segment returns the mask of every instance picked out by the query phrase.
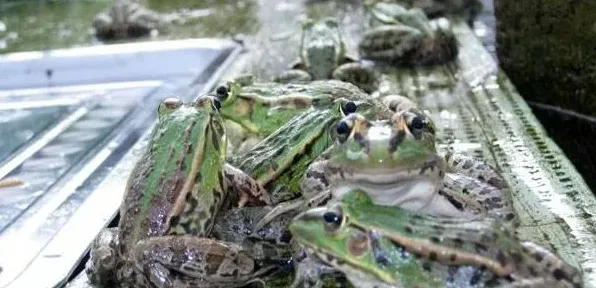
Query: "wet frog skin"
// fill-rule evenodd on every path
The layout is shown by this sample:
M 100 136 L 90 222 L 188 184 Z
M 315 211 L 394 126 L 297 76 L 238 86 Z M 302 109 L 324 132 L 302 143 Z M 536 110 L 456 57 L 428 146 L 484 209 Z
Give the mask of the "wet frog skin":
M 330 17 L 317 22 L 311 19 L 307 19 L 302 22 L 302 35 L 300 45 L 300 58 L 296 63 L 291 66 L 291 70 L 285 72 L 274 78 L 275 82 L 285 83 L 298 82 L 306 82 L 314 80 L 335 79 L 352 83 L 369 93 L 376 91 L 381 76 L 369 66 L 357 61 L 352 57 L 346 55 L 346 49 L 339 28 L 338 22 Z
M 549 251 L 531 242 L 521 242 L 498 220 L 486 218 L 467 219 L 459 218 L 440 218 L 395 207 L 375 205 L 364 191 L 352 190 L 340 202 L 326 207 L 312 209 L 297 216 L 290 225 L 294 239 L 307 250 L 312 257 L 344 273 L 355 287 L 560 287 L 583 287 L 580 272 Z
M 435 127 L 429 117 L 415 108 L 397 113 L 389 120 L 369 121 L 365 116 L 355 113 L 347 116 L 337 125 L 338 144 L 322 155 L 320 159 L 310 166 L 302 183 L 303 190 L 317 193 L 323 193 L 333 186 L 333 198 L 340 199 L 344 192 L 356 188 L 365 190 L 378 205 L 396 206 L 415 211 L 423 211 L 437 216 L 454 217 L 463 217 L 476 214 L 498 218 L 516 223 L 511 202 L 510 188 L 498 171 L 486 163 L 463 154 L 448 154 L 442 157 L 438 154 L 435 145 Z
M 272 134 L 250 149 L 233 157 L 229 160 L 230 164 L 245 172 L 267 190 L 273 204 L 297 198 L 301 196 L 299 184 L 308 166 L 324 151 L 334 143 L 331 133 L 335 132 L 333 128 L 344 116 L 357 110 L 374 116 L 374 107 L 367 102 L 356 102 L 338 98 L 330 109 L 320 109 L 313 107 L 298 114 Z
M 435 127 L 428 116 L 413 107 L 412 109 L 395 113 L 391 119 L 371 121 L 358 113 L 353 113 L 345 117 L 336 127 L 336 142 L 308 167 L 300 185 L 304 198 L 280 205 L 257 224 L 257 228 L 278 215 L 294 209 L 304 209 L 342 198 L 345 192 L 354 189 L 361 189 L 367 192 L 377 205 L 395 206 L 414 211 L 421 211 L 441 217 L 471 217 L 475 215 L 481 215 L 505 220 L 516 226 L 518 222 L 512 206 L 509 186 L 498 172 L 488 164 L 463 154 L 448 154 L 442 157 L 437 152 L 435 146 Z
M 424 66 L 441 64 L 454 60 L 459 52 L 458 44 L 447 20 L 430 22 L 422 10 L 418 9 L 406 9 L 398 4 L 380 2 L 371 4 L 368 8 L 370 30 L 364 32 L 359 44 L 359 51 L 363 58 L 399 66 Z
M 226 137 L 223 122 L 218 112 L 219 101 L 213 97 L 201 96 L 191 105 L 174 98 L 164 99 L 158 109 L 159 119 L 153 131 L 147 149 L 133 170 L 129 178 L 120 212 L 120 221 L 117 228 L 108 229 L 99 235 L 93 245 L 87 268 L 87 273 L 92 283 L 108 286 L 161 287 L 231 287 L 259 277 L 273 267 L 262 267 L 256 264 L 249 247 L 208 238 L 214 224 L 214 220 L 229 198 L 229 191 L 239 192 L 238 205 L 242 206 L 247 203 L 270 204 L 266 191 L 240 170 L 225 164 Z
M 323 109 L 329 109 L 336 99 L 343 98 L 359 101 L 367 99 L 369 95 L 350 83 L 334 80 L 315 81 L 307 83 L 294 83 L 286 84 L 271 82 L 254 82 L 252 75 L 241 75 L 218 87 L 215 92 L 222 103 L 220 113 L 226 121 L 226 129 L 234 124 L 238 135 L 229 135 L 232 137 L 236 136 L 235 143 L 231 143 L 235 149 L 230 155 L 246 150 L 275 131 L 295 116 L 303 111 L 312 107 Z M 241 144 L 249 141 L 253 141 L 252 145 Z M 227 129 L 228 134 L 235 130 Z
M 157 29 L 161 24 L 161 16 L 155 12 L 141 6 L 137 1 L 131 0 L 115 0 L 113 5 L 106 11 L 100 12 L 95 18 L 93 22 L 93 27 L 95 28 L 97 37 L 101 39 L 112 40 L 117 39 L 134 38 L 149 35 L 152 29 Z

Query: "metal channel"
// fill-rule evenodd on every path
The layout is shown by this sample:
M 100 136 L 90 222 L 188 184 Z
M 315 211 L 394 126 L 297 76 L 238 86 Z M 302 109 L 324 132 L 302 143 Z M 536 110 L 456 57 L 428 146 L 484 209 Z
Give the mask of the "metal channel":
M 39 87 L 14 87 L 0 81 L 0 103 L 0 122 L 4 113 L 30 111 L 33 116 L 37 110 L 62 107 L 60 117 L 51 121 L 47 128 L 12 146 L 17 150 L 5 159 L 0 158 L 0 177 L 15 177 L 26 182 L 23 186 L 0 189 L 0 265 L 3 271 L 0 275 L 0 287 L 50 287 L 61 286 L 84 255 L 93 239 L 113 218 L 121 201 L 126 176 L 146 144 L 145 140 L 155 121 L 155 111 L 160 99 L 172 95 L 187 101 L 196 98 L 197 94 L 209 91 L 229 64 L 236 58 L 242 47 L 233 42 L 214 39 L 193 39 L 187 40 L 116 45 L 59 50 L 46 53 L 40 52 L 17 53 L 0 57 L 3 73 L 18 74 L 22 67 L 54 65 L 54 75 L 60 75 L 60 63 L 67 62 L 65 70 L 73 70 L 66 58 L 98 65 L 109 60 L 127 63 L 123 74 L 116 71 L 105 73 L 103 65 L 93 70 L 86 65 L 87 71 L 99 71 L 94 83 L 90 75 L 68 82 L 65 77 L 44 88 L 44 81 L 38 79 Z M 186 69 L 164 68 L 168 73 L 146 74 L 142 65 L 155 66 L 157 57 L 166 63 L 181 63 L 180 56 L 188 61 L 194 56 L 200 65 L 187 64 Z M 141 76 L 130 74 L 134 69 L 144 70 Z M 204 50 L 206 59 L 197 59 Z M 15 131 L 7 131 L 9 139 Z M 76 75 L 75 71 L 70 71 L 67 75 Z

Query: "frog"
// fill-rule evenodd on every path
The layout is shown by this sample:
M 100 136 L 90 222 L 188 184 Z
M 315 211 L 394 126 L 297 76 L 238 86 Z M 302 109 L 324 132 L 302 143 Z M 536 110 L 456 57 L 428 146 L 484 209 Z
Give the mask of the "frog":
M 117 40 L 142 37 L 149 35 L 152 30 L 156 30 L 162 28 L 163 24 L 163 20 L 160 14 L 143 6 L 136 0 L 114 0 L 113 5 L 106 10 L 97 14 L 92 25 L 95 30 L 96 37 L 101 40 Z
M 380 74 L 375 71 L 372 65 L 367 65 L 353 56 L 348 55 L 346 51 L 346 46 L 342 39 L 338 21 L 332 18 L 326 18 L 316 21 L 311 18 L 307 18 L 301 22 L 302 31 L 299 49 L 299 60 L 295 61 L 290 67 L 290 69 L 273 78 L 273 82 L 288 83 L 295 82 L 293 83 L 308 82 L 313 80 L 336 79 L 354 84 L 368 93 L 371 93 L 378 89 L 379 81 L 383 80 Z
M 368 7 L 369 28 L 363 34 L 358 45 L 361 58 L 403 67 L 441 65 L 455 60 L 459 52 L 458 42 L 447 19 L 441 18 L 431 22 L 421 9 L 415 8 L 407 9 L 397 3 L 373 2 Z
M 290 202 L 283 203 L 257 223 L 255 227 L 260 227 L 276 216 L 295 209 L 305 209 L 341 199 L 346 191 L 357 188 L 367 191 L 376 204 L 399 207 L 414 211 L 421 211 L 440 217 L 472 217 L 479 215 L 501 219 L 514 227 L 518 226 L 519 222 L 512 205 L 511 189 L 499 171 L 488 163 L 465 154 L 451 152 L 441 156 L 436 149 L 436 128 L 428 115 L 416 108 L 397 112 L 389 119 L 371 121 L 361 114 L 355 113 L 346 116 L 336 125 L 335 144 L 325 151 L 309 166 L 300 182 L 300 188 L 304 197 Z
M 93 242 L 86 271 L 92 284 L 107 286 L 136 287 L 230 287 L 240 286 L 252 281 L 257 281 L 269 271 L 276 269 L 277 264 L 260 265 L 268 261 L 258 257 L 258 247 L 226 242 L 209 237 L 216 219 L 220 212 L 232 204 L 242 207 L 249 205 L 266 205 L 270 203 L 266 190 L 240 170 L 225 162 L 226 137 L 223 121 L 218 111 L 222 104 L 212 95 L 203 95 L 192 103 L 186 103 L 176 98 L 165 98 L 158 106 L 158 120 L 151 133 L 147 147 L 129 176 L 120 210 L 120 219 L 117 227 L 104 230 Z
M 449 16 L 456 16 L 464 19 L 471 27 L 478 14 L 482 11 L 484 7 L 481 1 L 477 0 L 449 0 L 445 1 L 423 0 L 382 0 L 385 2 L 396 3 L 408 8 L 419 8 L 431 19 Z
M 219 85 L 214 89 L 214 93 L 222 103 L 220 113 L 225 120 L 227 130 L 232 132 L 233 141 L 229 156 L 246 151 L 278 129 L 295 116 L 312 107 L 319 109 L 328 109 L 332 107 L 337 99 L 342 98 L 355 101 L 365 101 L 372 102 L 376 106 L 379 117 L 388 117 L 391 113 L 388 103 L 382 102 L 384 98 L 373 99 L 366 93 L 353 84 L 337 80 L 317 80 L 307 83 L 292 83 L 256 82 L 251 74 L 244 74 L 232 78 Z
M 334 105 L 328 109 L 323 109 L 312 107 L 299 113 L 274 132 L 253 147 L 228 159 L 228 163 L 250 175 L 254 180 L 267 190 L 272 205 L 301 197 L 299 184 L 307 167 L 324 151 L 333 144 L 334 127 L 344 116 L 357 111 L 373 117 L 376 113 L 373 105 L 366 101 L 353 101 L 342 98 L 334 100 Z
M 324 207 L 317 207 L 301 213 L 293 219 L 289 227 L 294 239 L 307 250 L 310 259 L 324 263 L 329 269 L 342 271 L 355 287 L 536 287 L 583 287 L 581 271 L 567 263 L 554 253 L 532 242 L 519 240 L 501 220 L 486 217 L 468 218 L 444 218 L 391 206 L 376 205 L 367 192 L 357 188 L 348 192 L 340 201 Z M 297 275 L 295 284 L 304 280 L 303 275 Z M 316 277 L 316 272 L 307 276 Z

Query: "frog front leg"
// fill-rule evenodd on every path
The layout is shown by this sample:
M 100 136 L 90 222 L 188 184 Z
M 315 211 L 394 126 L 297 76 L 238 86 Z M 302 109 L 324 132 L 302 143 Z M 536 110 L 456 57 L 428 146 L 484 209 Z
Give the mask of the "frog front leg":
M 323 205 L 332 198 L 332 194 L 329 188 L 329 183 L 325 175 L 324 170 L 328 160 L 320 160 L 312 163 L 307 169 L 304 177 L 300 184 L 300 189 L 302 193 L 302 197 L 301 198 L 284 202 L 276 206 L 258 221 L 254 226 L 254 231 L 257 231 L 261 229 L 266 225 L 278 217 L 289 212 L 305 211 L 311 208 Z
M 258 182 L 250 176 L 241 170 L 229 164 L 225 164 L 224 169 L 226 188 L 239 192 L 239 197 L 238 206 L 243 207 L 247 203 L 256 203 L 260 202 L 269 205 L 272 203 L 269 195 L 265 188 Z
M 342 64 L 335 69 L 332 74 L 332 78 L 338 80 L 350 83 L 355 85 L 370 94 L 379 89 L 379 74 L 371 67 L 366 66 L 359 62 L 352 62 L 350 63 Z
M 499 219 L 516 224 L 516 216 L 509 198 L 499 188 L 465 175 L 450 173 L 445 173 L 439 193 L 446 198 L 457 208 L 462 211 L 469 211 L 481 215 Z
M 456 173 L 460 173 L 487 183 L 503 191 L 510 192 L 510 189 L 508 184 L 498 170 L 486 162 L 471 156 L 460 153 L 449 152 L 445 154 L 444 158 L 448 172 Z
M 104 287 L 110 287 L 120 282 L 116 275 L 117 270 L 123 260 L 118 257 L 117 249 L 118 245 L 118 228 L 108 228 L 101 231 L 99 235 L 94 240 L 91 245 L 90 252 L 90 258 L 86 264 L 85 271 L 89 279 L 90 283 Z
M 135 245 L 133 255 L 136 266 L 154 286 L 161 288 L 180 287 L 234 287 L 243 286 L 252 282 L 259 281 L 260 277 L 275 269 L 274 265 L 259 267 L 248 250 L 239 245 L 207 238 L 203 238 L 189 235 L 173 235 L 144 239 Z

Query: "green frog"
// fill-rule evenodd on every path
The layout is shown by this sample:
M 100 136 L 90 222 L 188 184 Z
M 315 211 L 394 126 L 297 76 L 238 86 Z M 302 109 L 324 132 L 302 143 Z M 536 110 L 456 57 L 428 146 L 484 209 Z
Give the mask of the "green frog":
M 314 208 L 297 216 L 289 226 L 294 239 L 309 252 L 309 256 L 328 265 L 330 269 L 339 270 L 357 287 L 498 287 L 583 287 L 581 273 L 551 252 L 531 242 L 520 242 L 501 221 L 489 218 L 442 218 L 394 207 L 375 205 L 366 192 L 356 189 L 347 192 L 341 201 L 327 207 Z M 298 275 L 297 284 L 304 279 L 303 275 Z M 309 275 L 316 277 L 316 272 Z
M 430 22 L 422 10 L 415 8 L 409 10 L 395 3 L 376 2 L 368 5 L 369 30 L 364 32 L 359 43 L 359 51 L 362 58 L 389 63 L 401 66 L 435 65 L 445 63 L 455 59 L 459 50 L 457 41 L 446 18 Z
M 358 61 L 353 57 L 346 54 L 346 48 L 341 35 L 338 22 L 330 17 L 317 22 L 311 19 L 307 19 L 302 22 L 302 34 L 300 44 L 300 52 L 299 60 L 292 64 L 291 69 L 274 78 L 275 82 L 287 83 L 292 82 L 306 82 L 314 80 L 335 79 L 352 83 L 369 93 L 376 90 L 380 80 L 380 75 L 373 68 Z
M 359 113 L 353 113 L 345 117 L 336 125 L 335 143 L 310 165 L 299 184 L 304 198 L 279 205 L 258 223 L 256 227 L 263 225 L 270 219 L 293 209 L 305 209 L 312 206 L 317 206 L 332 199 L 341 199 L 346 192 L 356 188 L 365 190 L 378 205 L 396 206 L 413 211 L 422 211 L 439 217 L 471 217 L 481 215 L 502 219 L 514 226 L 519 225 L 512 206 L 509 186 L 497 170 L 484 162 L 464 154 L 450 153 L 443 156 L 439 155 L 435 146 L 435 126 L 427 115 L 414 108 L 395 113 L 391 119 L 371 121 Z
M 354 85 L 349 83 L 337 80 L 318 80 L 307 83 L 295 83 L 255 82 L 251 75 L 241 75 L 216 88 L 215 93 L 223 104 L 219 112 L 225 120 L 228 134 L 234 141 L 230 155 L 245 151 L 264 138 L 271 134 L 298 114 L 312 107 L 319 109 L 328 109 L 332 107 L 337 99 L 341 98 L 356 101 L 366 101 L 374 103 L 377 108 L 377 112 L 380 117 L 388 117 L 390 113 L 389 108 L 391 104 L 380 99 L 371 99 L 369 95 Z M 393 95 L 390 97 L 401 97 L 406 98 L 402 96 Z M 250 145 L 244 144 L 252 141 Z M 385 96 L 388 100 L 390 96 Z
M 251 176 L 258 183 L 268 191 L 272 204 L 294 199 L 301 196 L 299 184 L 307 167 L 324 151 L 333 144 L 333 136 L 329 133 L 335 133 L 333 127 L 346 115 L 358 111 L 372 116 L 376 113 L 373 105 L 365 101 L 351 101 L 341 98 L 334 101 L 334 105 L 328 109 L 321 109 L 312 107 L 299 113 L 270 135 L 250 149 L 231 158 L 229 163 Z
M 99 39 L 106 40 L 114 40 L 130 38 L 135 38 L 149 35 L 151 31 L 160 28 L 163 22 L 160 15 L 156 12 L 148 9 L 142 6 L 136 0 L 115 0 L 113 5 L 106 11 L 98 13 L 93 22 L 93 26 L 96 31 L 96 35 Z
M 266 190 L 242 171 L 225 163 L 226 137 L 222 119 L 217 110 L 222 106 L 215 97 L 201 96 L 192 104 L 186 104 L 175 98 L 166 98 L 158 107 L 158 121 L 151 135 L 149 144 L 129 177 L 120 211 L 120 220 L 117 228 L 108 229 L 99 235 L 91 250 L 91 258 L 87 266 L 87 273 L 92 283 L 110 286 L 115 285 L 141 287 L 233 287 L 258 279 L 278 266 L 267 261 L 271 257 L 259 258 L 258 247 L 225 242 L 209 237 L 218 214 L 231 203 L 237 203 L 241 207 L 247 204 L 271 204 Z M 239 195 L 232 195 L 229 191 L 235 191 Z

